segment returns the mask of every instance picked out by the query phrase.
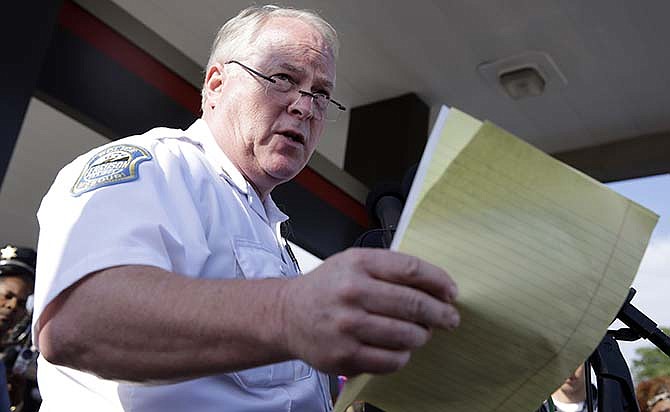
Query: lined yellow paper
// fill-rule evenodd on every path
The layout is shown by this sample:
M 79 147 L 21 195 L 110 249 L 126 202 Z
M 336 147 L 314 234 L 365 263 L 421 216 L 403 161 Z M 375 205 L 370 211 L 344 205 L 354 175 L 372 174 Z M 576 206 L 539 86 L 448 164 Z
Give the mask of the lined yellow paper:
M 488 122 L 483 123 L 455 109 L 440 114 L 444 124 L 434 130 L 421 166 L 408 201 L 416 205 L 405 209 L 394 244 L 398 250 L 416 255 L 446 269 L 459 286 L 458 306 L 462 317 L 461 326 L 453 332 L 437 331 L 427 345 L 414 354 L 408 366 L 393 375 L 378 376 L 363 375 L 349 380 L 334 410 L 343 411 L 354 399 L 365 400 L 389 412 L 488 412 L 498 410 L 533 411 L 594 350 L 625 299 L 658 217 L 652 212 L 615 193 L 597 181 L 565 165 Z

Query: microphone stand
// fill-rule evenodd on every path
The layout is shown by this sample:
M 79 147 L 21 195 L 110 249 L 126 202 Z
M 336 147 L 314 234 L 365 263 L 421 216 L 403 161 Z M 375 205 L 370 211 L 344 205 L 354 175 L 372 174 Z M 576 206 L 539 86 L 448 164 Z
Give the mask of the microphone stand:
M 634 341 L 642 338 L 650 340 L 657 347 L 670 357 L 670 338 L 661 331 L 654 322 L 630 303 L 636 292 L 634 288 L 631 288 L 625 302 L 616 317 L 629 327 L 616 330 L 608 330 L 605 336 L 596 349 L 586 362 L 586 382 L 587 388 L 591 388 L 590 366 L 592 366 L 597 378 L 598 396 L 598 410 L 604 412 L 640 412 L 635 393 L 629 369 L 619 349 L 618 341 Z M 591 391 L 587 389 L 587 402 L 589 411 L 593 411 L 593 402 Z

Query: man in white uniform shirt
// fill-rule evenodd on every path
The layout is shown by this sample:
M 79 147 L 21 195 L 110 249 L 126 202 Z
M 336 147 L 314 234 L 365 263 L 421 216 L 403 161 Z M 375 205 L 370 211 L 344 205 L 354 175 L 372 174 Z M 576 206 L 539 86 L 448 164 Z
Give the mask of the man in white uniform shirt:
M 42 353 L 38 369 L 44 411 L 328 411 L 331 407 L 326 374 L 389 373 L 407 364 L 412 351 L 426 343 L 433 328 L 455 328 L 460 319 L 453 305 L 457 288 L 444 271 L 416 258 L 384 250 L 351 249 L 328 258 L 315 270 L 301 277 L 278 228 L 287 218 L 275 205 L 270 195 L 274 187 L 293 178 L 307 163 L 331 114 L 345 108 L 330 98 L 335 82 L 336 33 L 329 24 L 312 12 L 266 6 L 246 9 L 222 27 L 213 46 L 203 88 L 203 116 L 186 131 L 160 128 L 111 143 L 81 156 L 61 171 L 39 209 L 40 233 L 33 335 Z

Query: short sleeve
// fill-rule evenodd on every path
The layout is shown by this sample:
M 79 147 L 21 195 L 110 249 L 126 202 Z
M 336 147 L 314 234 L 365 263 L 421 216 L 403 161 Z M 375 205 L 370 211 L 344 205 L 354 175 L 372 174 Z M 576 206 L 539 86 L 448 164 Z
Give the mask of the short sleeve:
M 40 234 L 38 246 L 37 277 L 35 291 L 34 326 L 44 309 L 63 290 L 89 274 L 110 267 L 122 265 L 148 265 L 175 272 L 198 271 L 189 261 L 195 253 L 207 254 L 201 215 L 191 190 L 194 186 L 187 168 L 177 152 L 155 141 L 148 150 L 151 156 L 135 166 L 133 179 L 120 180 L 111 184 L 101 184 L 85 191 L 75 189 L 92 158 L 102 152 L 94 151 L 76 160 L 61 171 L 43 201 L 38 212 Z M 109 149 L 109 145 L 98 150 Z

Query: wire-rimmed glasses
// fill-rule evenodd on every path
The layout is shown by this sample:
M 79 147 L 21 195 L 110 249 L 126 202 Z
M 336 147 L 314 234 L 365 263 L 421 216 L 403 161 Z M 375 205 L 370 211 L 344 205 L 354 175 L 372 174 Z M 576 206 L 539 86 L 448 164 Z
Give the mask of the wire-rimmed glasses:
M 291 101 L 291 104 L 295 104 L 295 102 L 304 96 L 310 97 L 312 104 L 312 115 L 317 120 L 336 121 L 341 113 L 347 109 L 338 102 L 334 100 L 327 94 L 318 92 L 314 93 L 299 89 L 297 83 L 291 78 L 284 74 L 279 74 L 268 76 L 236 60 L 231 60 L 224 63 L 226 64 L 235 63 L 243 68 L 251 74 L 267 81 L 266 88 L 266 95 L 280 97 L 286 100 L 286 96 L 290 96 L 294 92 L 298 92 L 298 97 L 295 101 Z

